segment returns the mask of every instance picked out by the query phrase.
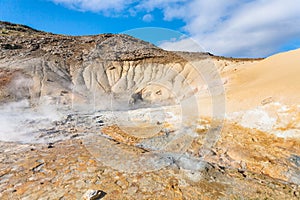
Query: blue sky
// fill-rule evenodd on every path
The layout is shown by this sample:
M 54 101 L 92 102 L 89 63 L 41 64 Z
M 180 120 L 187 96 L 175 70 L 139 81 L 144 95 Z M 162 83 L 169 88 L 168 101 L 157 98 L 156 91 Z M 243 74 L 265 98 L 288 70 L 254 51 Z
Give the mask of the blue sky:
M 54 33 L 74 35 L 87 35 L 105 33 L 126 33 L 153 43 L 165 49 L 171 50 L 208 51 L 217 55 L 236 57 L 262 57 L 271 55 L 278 52 L 300 48 L 300 0 L 200 0 L 154 0 L 150 1 L 142 0 L 111 0 L 107 1 L 101 0 L 0 0 L 0 20 L 29 25 L 34 28 Z

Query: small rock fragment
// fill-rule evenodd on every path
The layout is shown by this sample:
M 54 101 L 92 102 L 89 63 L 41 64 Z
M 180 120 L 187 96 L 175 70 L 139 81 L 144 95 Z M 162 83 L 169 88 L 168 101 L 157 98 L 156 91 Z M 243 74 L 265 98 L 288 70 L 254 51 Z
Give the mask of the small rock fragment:
M 52 143 L 48 143 L 48 147 L 46 148 L 54 148 L 54 144 Z
M 263 99 L 261 102 L 262 105 L 265 105 L 270 103 L 273 102 L 273 97 L 270 97 Z
M 92 190 L 90 189 L 84 194 L 82 199 L 87 200 L 96 200 L 100 198 L 102 193 L 102 191 L 98 190 Z
M 43 169 L 41 168 L 46 164 L 42 163 L 40 164 L 39 164 L 31 169 L 33 170 L 31 171 L 35 172 L 39 172 Z

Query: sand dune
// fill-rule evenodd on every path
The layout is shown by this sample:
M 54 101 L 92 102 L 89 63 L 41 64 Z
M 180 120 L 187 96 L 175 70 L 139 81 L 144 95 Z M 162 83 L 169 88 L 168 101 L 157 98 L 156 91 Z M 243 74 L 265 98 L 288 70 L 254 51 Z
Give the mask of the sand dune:
M 300 102 L 300 77 L 299 79 L 300 72 L 300 49 L 291 51 L 274 55 L 254 64 L 248 64 L 241 66 L 241 69 L 236 72 L 229 75 L 228 80 L 228 85 L 225 85 L 226 89 L 227 112 L 238 111 L 252 108 L 270 102 L 278 102 L 289 105 L 294 105 Z

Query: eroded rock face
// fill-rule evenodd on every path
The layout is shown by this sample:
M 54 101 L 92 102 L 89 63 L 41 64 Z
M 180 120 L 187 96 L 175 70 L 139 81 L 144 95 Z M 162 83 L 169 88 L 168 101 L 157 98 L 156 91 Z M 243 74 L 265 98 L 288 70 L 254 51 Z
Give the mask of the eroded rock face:
M 48 96 L 56 103 L 64 104 L 82 102 L 90 103 L 100 106 L 102 100 L 112 97 L 127 104 L 142 101 L 152 104 L 179 102 L 201 91 L 207 95 L 215 86 L 222 86 L 223 82 L 218 75 L 218 69 L 224 66 L 218 66 L 213 60 L 222 60 L 226 58 L 216 58 L 210 54 L 202 53 L 195 54 L 168 52 L 158 48 L 149 43 L 134 38 L 127 35 L 116 35 L 108 34 L 93 36 L 76 37 L 56 35 L 40 32 L 16 25 L 1 23 L 6 32 L 1 34 L 0 39 L 2 46 L 6 44 L 23 46 L 20 48 L 2 48 L 0 54 L 0 68 L 12 74 L 16 70 L 20 71 L 18 77 L 13 77 L 7 85 L 11 90 L 1 97 L 2 102 L 6 99 L 17 100 L 12 91 L 18 91 L 18 97 L 28 98 L 33 102 L 42 97 Z M 26 89 L 20 90 L 14 79 L 26 79 Z M 245 62 L 253 62 L 245 60 L 237 60 L 233 61 L 227 60 L 228 63 Z M 18 31 L 21 27 L 23 31 Z

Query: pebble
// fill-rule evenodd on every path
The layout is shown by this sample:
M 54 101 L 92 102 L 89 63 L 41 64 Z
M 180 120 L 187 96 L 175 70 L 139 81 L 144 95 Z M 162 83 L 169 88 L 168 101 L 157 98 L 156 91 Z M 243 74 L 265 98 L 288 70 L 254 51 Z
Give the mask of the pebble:
M 95 200 L 100 198 L 102 194 L 102 191 L 98 190 L 94 190 L 90 189 L 84 194 L 82 199 L 85 200 Z

